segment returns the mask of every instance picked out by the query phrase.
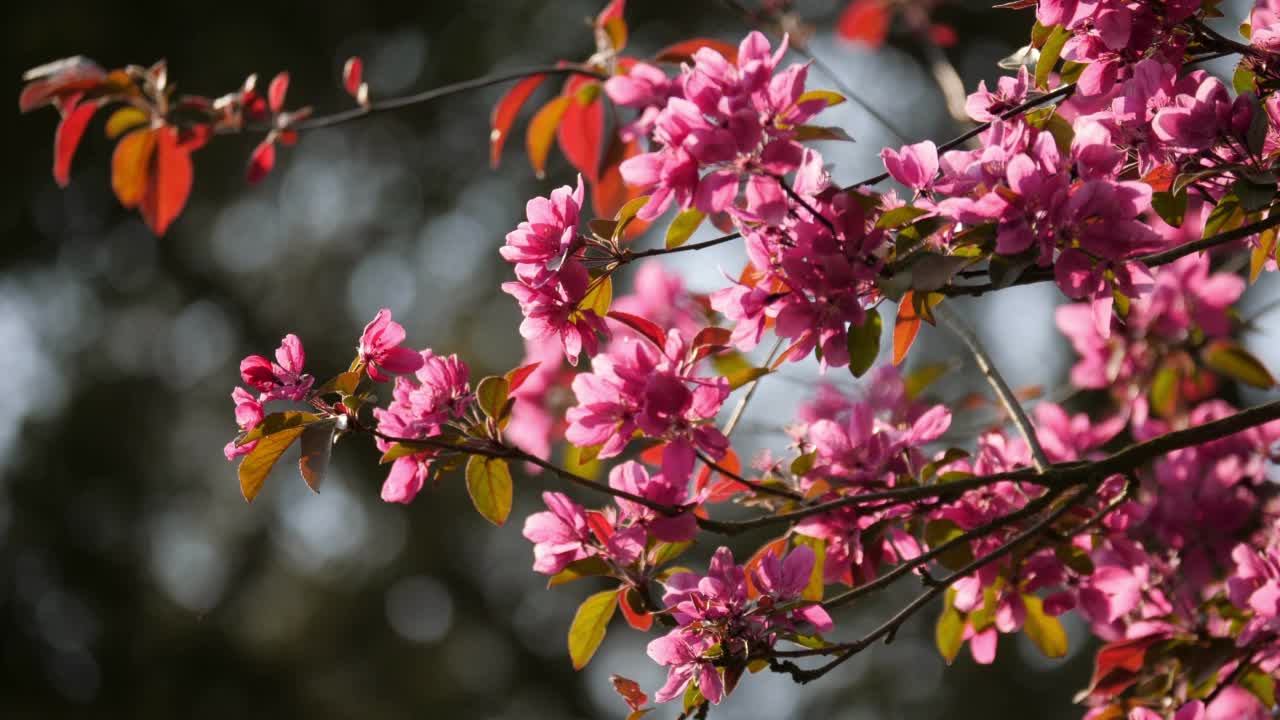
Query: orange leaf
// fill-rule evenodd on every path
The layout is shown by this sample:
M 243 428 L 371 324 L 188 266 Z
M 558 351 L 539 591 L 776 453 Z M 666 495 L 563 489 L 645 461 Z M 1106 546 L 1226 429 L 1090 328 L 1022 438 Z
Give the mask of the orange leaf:
M 1165 192 L 1169 191 L 1177 174 L 1177 170 L 1175 166 L 1171 164 L 1164 164 L 1154 168 L 1140 179 L 1145 183 L 1151 186 L 1154 191 L 1161 192 Z
M 562 95 L 573 98 L 565 110 L 557 131 L 558 142 L 566 158 L 593 185 L 598 181 L 603 149 L 604 117 L 604 104 L 599 98 L 599 93 L 595 93 L 590 102 L 582 104 L 579 93 L 589 85 L 599 85 L 597 80 L 576 76 L 567 81 Z
M 610 146 L 603 163 L 603 167 L 596 182 L 591 186 L 592 200 L 596 216 L 601 217 L 614 217 L 627 202 L 641 196 L 643 189 L 625 185 L 619 168 L 622 162 L 640 154 L 640 148 L 635 141 L 624 143 L 615 135 L 611 140 Z M 631 238 L 645 231 L 650 223 L 634 218 L 627 226 L 625 237 Z
M 114 150 L 112 162 L 112 186 L 122 206 L 129 209 L 137 207 L 146 193 L 151 160 L 156 144 L 156 131 L 149 129 L 139 129 L 128 134 L 121 139 Z
M 889 13 L 882 0 L 855 0 L 846 7 L 837 22 L 837 35 L 842 39 L 863 44 L 873 49 L 877 49 L 883 45 L 887 36 L 889 25 Z
M 595 19 L 595 27 L 602 27 L 607 23 L 613 20 L 619 20 L 623 19 L 626 4 L 626 0 L 611 0 Z
M 526 144 L 531 165 L 539 179 L 544 177 L 547 158 L 556 134 L 556 130 L 573 97 L 561 95 L 541 107 L 531 121 L 527 131 Z
M 916 337 L 921 325 L 921 319 L 914 304 L 913 292 L 909 291 L 901 298 L 898 308 L 894 331 L 894 353 L 893 362 L 895 366 L 901 364 Z
M 53 175 L 59 186 L 66 187 L 69 182 L 69 173 L 72 158 L 93 114 L 98 107 L 93 101 L 70 105 L 62 117 L 55 134 Z
M 709 48 L 719 53 L 730 63 L 737 64 L 737 47 L 719 40 L 700 37 L 674 44 L 666 47 L 656 53 L 655 58 L 658 62 L 679 63 L 692 62 L 693 53 L 702 48 Z
M 511 128 L 521 109 L 546 76 L 541 74 L 535 74 L 522 79 L 500 98 L 494 107 L 491 116 L 490 151 L 491 167 L 495 168 L 499 165 L 501 153 Z
M 189 146 L 182 143 L 178 129 L 171 126 L 166 126 L 155 130 L 155 151 L 152 155 L 147 190 L 142 199 L 141 212 L 144 220 L 157 236 L 162 236 L 170 225 L 180 214 L 189 196 L 193 179 L 193 172 Z

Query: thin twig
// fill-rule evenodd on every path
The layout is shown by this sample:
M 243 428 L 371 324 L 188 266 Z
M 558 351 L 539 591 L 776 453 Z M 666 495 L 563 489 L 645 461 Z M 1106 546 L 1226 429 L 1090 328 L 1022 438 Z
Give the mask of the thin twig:
M 974 356 L 976 363 L 1029 447 L 1035 467 L 1043 475 L 1051 464 L 1036 435 L 1036 431 L 1025 411 L 986 351 L 980 340 L 961 318 L 944 305 L 940 304 L 933 309 L 933 315 L 944 323 L 969 349 Z

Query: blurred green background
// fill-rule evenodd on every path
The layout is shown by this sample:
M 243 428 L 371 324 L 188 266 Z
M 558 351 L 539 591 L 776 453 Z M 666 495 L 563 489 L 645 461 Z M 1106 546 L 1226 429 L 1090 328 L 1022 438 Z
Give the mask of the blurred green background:
M 55 113 L 1 114 L 9 190 L 0 195 L 0 370 L 0 717 L 258 718 L 594 718 L 626 715 L 606 678 L 617 671 L 655 690 L 662 673 L 643 656 L 644 638 L 617 624 L 589 669 L 573 673 L 562 640 L 586 585 L 544 591 L 517 519 L 535 509 L 544 479 L 520 480 L 514 521 L 496 531 L 477 516 L 453 478 L 404 507 L 381 504 L 375 451 L 360 439 L 340 446 L 334 473 L 318 496 L 282 467 L 253 506 L 246 505 L 220 448 L 235 432 L 229 395 L 243 355 L 270 352 L 287 331 L 303 337 L 312 373 L 344 369 L 362 325 L 382 306 L 391 306 L 415 346 L 460 353 L 478 377 L 519 363 L 518 310 L 497 288 L 508 272 L 495 250 L 521 217 L 525 199 L 570 179 L 559 157 L 547 183 L 536 183 L 514 139 L 498 172 L 487 168 L 487 117 L 498 88 L 306 135 L 261 186 L 245 187 L 242 169 L 256 138 L 221 138 L 197 154 L 194 197 L 168 236 L 158 241 L 110 195 L 108 144 L 97 121 L 78 152 L 70 188 L 59 191 L 49 174 Z M 290 105 L 314 104 L 320 113 L 348 106 L 337 79 L 345 57 L 361 54 L 376 99 L 509 68 L 588 56 L 593 45 L 585 20 L 600 8 L 589 1 L 345 2 L 277 3 L 230 0 L 214 4 L 64 2 L 8 3 L 3 11 L 4 74 L 16 99 L 21 71 L 56 58 L 82 53 L 109 67 L 168 58 L 171 78 L 185 91 L 218 96 L 254 73 L 291 72 Z M 932 647 L 933 609 L 889 646 L 875 648 L 818 683 L 800 690 L 781 677 L 752 676 L 717 716 L 751 718 L 1079 717 L 1069 698 L 1087 679 L 1089 659 L 1077 624 L 1068 661 L 1045 662 L 1024 641 L 1005 638 L 997 666 L 978 669 L 965 655 L 948 672 Z M 879 54 L 833 42 L 828 31 L 842 2 L 799 2 L 799 11 L 820 26 L 813 50 L 914 139 L 951 137 L 953 127 L 919 55 L 901 35 Z M 969 85 L 999 75 L 994 62 L 1024 43 L 1032 14 L 945 5 L 937 17 L 956 26 L 961 43 L 947 53 Z M 632 0 L 632 51 L 645 52 L 696 34 L 737 41 L 748 28 L 717 1 Z M 1069 361 L 1048 320 L 1053 293 L 1031 287 L 1012 295 L 998 322 L 1018 324 L 1026 345 L 1004 355 L 1015 383 L 1055 383 Z M 828 120 L 848 128 L 858 143 L 823 149 L 844 183 L 878 170 L 877 151 L 893 137 L 848 103 Z M 741 439 L 746 449 L 783 445 L 774 433 L 814 371 L 801 366 L 762 393 Z M 680 266 L 696 289 L 715 287 L 721 266 L 736 273 L 742 257 L 728 246 Z M 839 618 L 845 636 L 872 625 L 914 588 L 902 588 Z M 936 337 L 926 337 L 924 355 L 951 353 Z M 831 87 L 819 72 L 810 87 Z

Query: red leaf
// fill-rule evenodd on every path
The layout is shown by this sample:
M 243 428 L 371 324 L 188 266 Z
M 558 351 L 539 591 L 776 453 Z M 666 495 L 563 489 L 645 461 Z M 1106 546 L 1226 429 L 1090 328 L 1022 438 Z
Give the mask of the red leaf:
M 914 304 L 913 292 L 909 291 L 900 299 L 894 331 L 893 362 L 895 366 L 901 364 L 916 337 L 921 325 L 921 319 Z
M 711 491 L 705 502 L 712 503 L 725 502 L 740 493 L 745 491 L 745 487 L 733 479 L 718 472 L 707 466 L 703 466 L 696 480 L 694 487 L 695 493 L 700 492 L 710 484 Z M 734 450 L 729 449 L 724 457 L 717 464 L 724 469 L 741 476 L 742 472 L 741 462 Z M 714 472 L 716 481 L 712 482 L 712 472 Z
M 1105 645 L 1098 653 L 1093 676 L 1089 688 L 1085 693 L 1089 696 L 1104 698 L 1116 695 L 1137 681 L 1137 674 L 1143 667 L 1145 660 L 1145 654 L 1151 646 L 1165 638 L 1159 634 L 1116 642 Z
M 956 45 L 958 41 L 958 36 L 955 30 L 949 25 L 941 23 L 933 23 L 929 29 L 929 36 L 935 45 L 944 48 L 950 48 Z
M 540 108 L 531 121 L 527 131 L 526 140 L 527 149 L 531 165 L 536 175 L 540 178 L 544 177 L 547 158 L 556 135 L 556 129 L 573 98 L 565 96 L 558 96 Z
M 587 511 L 587 520 L 589 528 L 600 542 L 605 545 L 614 533 L 614 529 L 607 518 L 602 512 L 595 510 Z
M 1177 175 L 1177 168 L 1171 164 L 1164 164 L 1154 168 L 1140 179 L 1147 184 L 1156 192 L 1165 192 L 1169 191 Z
M 653 614 L 646 612 L 640 612 L 633 609 L 627 597 L 628 593 L 635 593 L 634 588 L 627 587 L 619 588 L 619 594 L 618 605 L 623 614 L 625 620 L 631 627 L 639 631 L 644 632 L 648 631 L 651 627 L 653 623 Z
M 69 182 L 69 174 L 72 158 L 89 122 L 97 108 L 97 104 L 93 102 L 85 102 L 77 104 L 71 104 L 66 110 L 55 133 L 53 175 L 59 186 L 66 187 Z
M 60 60 L 28 70 L 22 77 L 28 83 L 21 92 L 19 102 L 20 111 L 24 113 L 50 103 L 60 103 L 70 97 L 100 86 L 108 80 L 108 73 L 95 63 L 83 57 L 79 56 Z
M 272 80 L 269 86 L 268 93 L 268 105 L 273 113 L 278 113 L 282 111 L 290 80 L 289 72 L 280 72 Z
M 662 465 L 662 456 L 666 446 L 666 443 L 660 443 L 642 451 L 639 457 L 640 461 L 645 464 L 650 466 L 659 467 Z
M 616 674 L 611 676 L 610 680 L 615 690 L 624 700 L 632 711 L 638 710 L 648 702 L 648 697 L 641 689 L 637 682 L 628 678 Z M 625 601 L 620 604 L 625 605 Z
M 144 220 L 157 236 L 163 236 L 169 226 L 180 214 L 189 196 L 193 179 L 193 170 L 190 155 L 190 146 L 182 143 L 177 129 L 171 126 L 165 126 L 154 131 L 156 138 L 146 192 L 143 196 L 140 209 Z
M 557 136 L 562 151 L 572 166 L 579 170 L 590 183 L 594 184 L 598 181 L 603 151 L 605 112 L 604 104 L 598 91 L 587 104 L 581 102 L 579 92 L 591 85 L 599 85 L 598 81 L 576 75 L 568 80 L 562 95 L 573 98 L 567 107 L 558 127 Z
M 547 76 L 540 74 L 524 77 L 507 91 L 494 106 L 491 116 L 490 151 L 491 167 L 496 168 L 499 164 L 502 150 L 510 130 L 522 107 Z
M 256 184 L 266 177 L 274 167 L 276 156 L 275 144 L 272 138 L 268 137 L 256 147 L 251 155 L 246 175 L 247 183 Z
M 541 365 L 540 361 L 508 371 L 505 376 L 508 382 L 508 393 L 514 393 L 532 374 Z
M 883 0 L 855 0 L 845 8 L 837 22 L 837 35 L 843 39 L 863 44 L 873 49 L 881 48 L 887 36 L 889 25 L 889 14 Z
M 699 331 L 691 343 L 691 348 L 695 351 L 694 360 L 700 360 L 713 353 L 728 347 L 730 343 L 731 333 L 728 329 L 717 327 L 706 327 Z
M 636 331 L 655 345 L 660 351 L 665 347 L 666 333 L 656 324 L 642 317 L 617 311 L 610 311 L 606 316 L 621 323 Z
M 353 56 L 345 62 L 342 74 L 344 87 L 347 93 L 354 98 L 359 98 L 359 90 L 363 80 L 363 63 L 361 59 Z
M 655 55 L 655 60 L 659 62 L 676 63 L 692 62 L 692 56 L 698 50 L 705 47 L 714 50 L 723 56 L 729 63 L 737 64 L 737 47 L 716 39 L 698 37 L 668 46 L 658 51 Z
M 603 27 L 607 22 L 617 19 L 622 19 L 625 11 L 626 0 L 611 0 L 601 12 L 596 16 L 595 23 L 595 27 Z

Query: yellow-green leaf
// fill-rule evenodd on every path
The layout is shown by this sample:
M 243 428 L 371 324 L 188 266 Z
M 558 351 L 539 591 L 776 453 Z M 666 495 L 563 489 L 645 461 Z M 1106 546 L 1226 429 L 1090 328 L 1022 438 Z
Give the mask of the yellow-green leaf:
M 491 458 L 474 455 L 468 461 L 465 472 L 467 489 L 473 503 L 482 516 L 494 524 L 500 526 L 504 524 L 512 508 L 512 480 L 508 466 L 505 460 L 498 458 Z
M 949 666 L 955 659 L 963 644 L 965 621 L 963 617 L 953 606 L 954 590 L 949 590 L 946 597 L 944 609 L 937 622 L 935 629 L 935 643 L 941 655 Z
M 610 574 L 610 567 L 605 561 L 598 557 L 593 556 L 572 562 L 561 571 L 548 579 L 548 588 L 554 587 L 587 577 L 606 575 Z
M 1201 357 L 1207 367 L 1224 376 L 1261 389 L 1268 389 L 1276 385 L 1276 381 L 1262 362 L 1235 341 L 1221 338 L 1210 343 L 1201 349 Z
M 608 314 L 612 299 L 612 283 L 611 276 L 606 276 L 593 281 L 593 285 L 580 302 L 578 307 L 584 311 L 593 311 L 598 317 L 603 318 Z
M 295 426 L 262 437 L 253 451 L 246 456 L 240 464 L 238 473 L 242 494 L 250 503 L 260 491 L 271 470 L 282 455 L 304 431 L 305 426 Z
M 568 636 L 569 653 L 575 670 L 580 670 L 587 665 L 605 637 L 607 626 L 617 608 L 618 596 L 616 588 L 597 593 L 587 598 L 578 609 L 572 622 Z
M 481 380 L 476 389 L 476 396 L 477 404 L 487 417 L 496 419 L 500 416 L 509 394 L 510 383 L 505 377 L 489 376 Z
M 704 220 L 705 215 L 695 208 L 690 208 L 678 214 L 669 227 L 666 234 L 665 245 L 667 249 L 673 249 L 682 246 L 693 234 Z
M 925 528 L 925 540 L 931 549 L 936 549 L 951 541 L 964 535 L 965 530 L 951 520 L 943 518 L 939 518 L 928 523 Z M 970 563 L 973 559 L 972 548 L 966 543 L 961 543 L 940 554 L 937 559 L 941 565 L 951 570 L 957 570 Z
M 1071 37 L 1071 33 L 1063 26 L 1059 25 L 1053 28 L 1040 51 L 1040 55 L 1035 68 L 1035 86 L 1047 89 L 1047 83 L 1049 76 L 1059 60 L 1060 54 L 1067 40 Z
M 320 420 L 319 416 L 312 413 L 300 411 L 286 411 L 268 415 L 251 430 L 237 441 L 237 445 L 243 445 L 249 442 L 286 430 L 300 427 L 314 423 Z
M 131 106 L 127 106 L 118 109 L 108 118 L 105 128 L 106 137 L 114 140 L 133 128 L 148 123 L 150 119 L 149 115 L 141 109 Z
M 1068 650 L 1068 639 L 1059 619 L 1045 614 L 1042 601 L 1037 595 L 1023 594 L 1022 599 L 1026 609 L 1026 617 L 1023 630 L 1046 657 L 1056 658 L 1064 657 Z
M 828 108 L 846 102 L 847 98 L 839 93 L 827 90 L 812 90 L 804 93 L 797 99 L 796 104 L 799 105 L 815 100 L 823 100 Z

